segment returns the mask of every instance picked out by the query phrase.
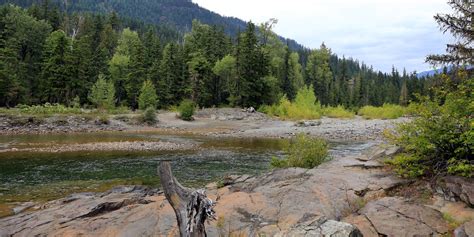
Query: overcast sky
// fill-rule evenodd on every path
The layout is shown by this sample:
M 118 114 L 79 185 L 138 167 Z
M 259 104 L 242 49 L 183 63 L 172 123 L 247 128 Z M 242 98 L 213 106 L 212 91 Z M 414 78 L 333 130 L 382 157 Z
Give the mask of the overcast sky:
M 273 0 L 192 0 L 201 6 L 225 16 L 234 16 L 247 21 L 251 20 L 255 23 L 260 23 L 272 18 L 276 18 L 280 21 L 275 28 L 275 32 L 285 37 L 293 39 L 310 48 L 318 48 L 323 41 L 332 51 L 340 56 L 352 57 L 371 65 L 376 69 L 387 72 L 391 71 L 392 64 L 401 71 L 404 67 L 410 72 L 415 70 L 419 72 L 432 69 L 430 65 L 424 63 L 425 55 L 432 53 L 443 53 L 446 45 L 450 40 L 450 36 L 442 34 L 432 16 L 438 13 L 446 13 L 451 11 L 445 0 L 397 0 L 393 1 L 379 0 L 293 0 L 289 1 Z

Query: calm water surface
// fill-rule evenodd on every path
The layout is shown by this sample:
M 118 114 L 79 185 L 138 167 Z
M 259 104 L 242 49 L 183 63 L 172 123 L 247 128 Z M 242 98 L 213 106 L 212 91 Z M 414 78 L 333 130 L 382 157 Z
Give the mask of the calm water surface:
M 159 179 L 156 171 L 160 161 L 167 160 L 171 161 L 173 172 L 183 184 L 193 187 L 197 187 L 231 174 L 258 174 L 269 169 L 269 162 L 272 156 L 283 156 L 282 148 L 285 141 L 280 139 L 262 139 L 210 138 L 197 136 L 167 135 L 148 133 L 123 133 L 111 132 L 106 133 L 59 135 L 0 136 L 0 149 L 48 146 L 52 144 L 61 144 L 126 141 L 167 141 L 197 143 L 202 149 L 195 151 L 154 152 L 99 152 L 37 153 L 0 153 L 0 216 L 9 215 L 12 208 L 20 202 L 33 201 L 40 202 L 63 197 L 71 193 L 89 191 L 103 191 L 117 185 L 138 184 L 153 186 L 159 186 Z M 333 144 L 331 153 L 335 156 L 347 153 L 359 152 L 367 147 L 371 143 Z

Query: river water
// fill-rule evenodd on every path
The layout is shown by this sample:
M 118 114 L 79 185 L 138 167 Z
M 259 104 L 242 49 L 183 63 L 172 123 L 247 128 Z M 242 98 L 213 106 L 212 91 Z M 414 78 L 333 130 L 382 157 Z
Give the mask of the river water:
M 156 171 L 160 161 L 167 160 L 171 161 L 173 172 L 180 182 L 191 187 L 199 187 L 228 175 L 235 174 L 257 174 L 270 170 L 269 162 L 273 156 L 279 157 L 283 155 L 282 149 L 286 141 L 281 139 L 262 139 L 212 138 L 199 136 L 169 135 L 150 133 L 116 132 L 103 132 L 105 133 L 49 135 L 32 135 L 0 136 L 0 149 L 50 146 L 54 144 L 65 144 L 128 141 L 165 141 L 191 143 L 197 144 L 202 148 L 195 151 L 152 152 L 106 152 L 100 151 L 56 153 L 0 152 L 0 216 L 11 215 L 11 208 L 22 202 L 42 202 L 63 197 L 72 193 L 94 191 L 92 192 L 104 191 L 116 185 L 128 185 L 137 184 L 158 187 L 160 182 Z M 363 143 L 331 143 L 331 155 L 335 157 L 350 153 L 359 153 L 373 144 L 364 141 Z

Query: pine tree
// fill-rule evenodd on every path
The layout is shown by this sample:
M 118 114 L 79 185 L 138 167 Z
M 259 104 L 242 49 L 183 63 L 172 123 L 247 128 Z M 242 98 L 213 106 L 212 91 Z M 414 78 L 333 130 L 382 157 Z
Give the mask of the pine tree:
M 455 64 L 460 65 L 465 64 L 470 65 L 474 65 L 474 50 L 473 43 L 474 39 L 473 18 L 474 18 L 472 2 L 471 0 L 449 0 L 448 3 L 455 12 L 451 14 L 438 14 L 434 17 L 443 32 L 449 31 L 458 41 L 453 44 L 448 44 L 446 50 L 448 54 L 440 55 L 429 55 L 426 60 L 433 64 Z
M 145 60 L 144 48 L 140 41 L 135 47 L 130 56 L 129 72 L 125 86 L 128 98 L 128 102 L 130 106 L 134 109 L 138 107 L 138 97 L 141 84 L 145 81 L 147 77 L 146 68 L 144 64 Z
M 157 85 L 157 92 L 159 100 L 159 105 L 162 109 L 167 106 L 179 103 L 181 95 L 184 91 L 184 84 L 182 84 L 182 73 L 181 62 L 180 62 L 178 46 L 172 43 L 166 45 L 163 51 L 163 56 L 160 64 L 159 73 L 159 79 Z
M 111 81 L 107 81 L 103 75 L 99 75 L 99 77 L 95 84 L 91 87 L 90 93 L 88 97 L 89 101 L 93 103 L 95 105 L 100 109 L 111 109 L 114 107 L 115 103 L 115 89 L 113 84 Z
M 333 92 L 330 92 L 330 85 L 333 79 L 333 74 L 329 65 L 329 61 L 331 53 L 329 49 L 323 43 L 319 50 L 314 50 L 310 53 L 306 67 L 306 83 L 312 85 L 315 90 L 315 93 L 322 105 L 326 105 L 332 103 L 336 97 Z M 332 95 L 329 94 L 332 93 Z
M 240 86 L 239 95 L 239 101 L 235 101 L 237 105 L 248 107 L 253 106 L 255 107 L 263 103 L 266 93 L 272 93 L 268 91 L 267 92 L 264 78 L 268 75 L 268 70 L 269 62 L 267 56 L 260 46 L 257 39 L 254 24 L 250 22 L 237 45 L 238 53 L 236 56 L 238 63 L 238 73 Z
M 156 94 L 156 90 L 154 85 L 153 84 L 150 80 L 145 80 L 147 81 L 144 81 L 142 86 L 140 90 L 140 93 L 138 101 L 139 107 L 140 110 L 144 110 L 148 108 L 152 108 L 155 109 L 157 105 L 157 100 L 158 98 Z
M 51 28 L 46 22 L 38 20 L 28 15 L 26 11 L 18 7 L 10 5 L 0 6 L 0 91 L 0 106 L 13 106 L 19 103 L 28 103 L 37 102 L 38 88 L 38 76 L 41 71 L 41 66 L 40 62 L 45 40 L 49 35 Z
M 42 93 L 42 101 L 53 103 L 67 103 L 73 98 L 71 92 L 70 76 L 67 65 L 68 61 L 67 60 L 71 51 L 70 40 L 62 30 L 51 32 L 50 36 L 46 39 L 41 76 L 41 81 L 40 86 Z
M 221 84 L 224 89 L 220 91 L 221 95 L 219 96 L 222 98 L 228 98 L 231 105 L 234 103 L 233 98 L 237 98 L 236 97 L 238 93 L 237 82 L 237 77 L 236 58 L 231 55 L 228 55 L 216 62 L 213 68 L 213 72 L 218 76 Z
M 203 106 L 209 106 L 213 105 L 213 93 L 211 81 L 211 69 L 210 64 L 207 60 L 202 54 L 198 53 L 193 53 L 191 57 L 190 61 L 188 61 L 188 67 L 191 85 L 191 98 L 195 104 Z
M 408 104 L 408 93 L 407 84 L 405 80 L 403 80 L 402 86 L 401 88 L 399 100 L 399 104 L 405 106 Z

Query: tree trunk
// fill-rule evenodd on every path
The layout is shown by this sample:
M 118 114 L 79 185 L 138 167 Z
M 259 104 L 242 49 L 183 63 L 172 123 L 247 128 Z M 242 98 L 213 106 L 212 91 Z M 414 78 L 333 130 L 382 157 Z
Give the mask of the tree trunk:
M 215 203 L 207 197 L 203 189 L 197 190 L 193 190 L 182 186 L 173 175 L 171 169 L 169 162 L 164 161 L 160 163 L 159 172 L 161 182 L 164 193 L 167 199 L 173 208 L 175 212 L 181 237 L 202 237 L 207 236 L 205 229 L 205 221 L 208 219 L 215 220 L 215 213 L 213 209 Z

